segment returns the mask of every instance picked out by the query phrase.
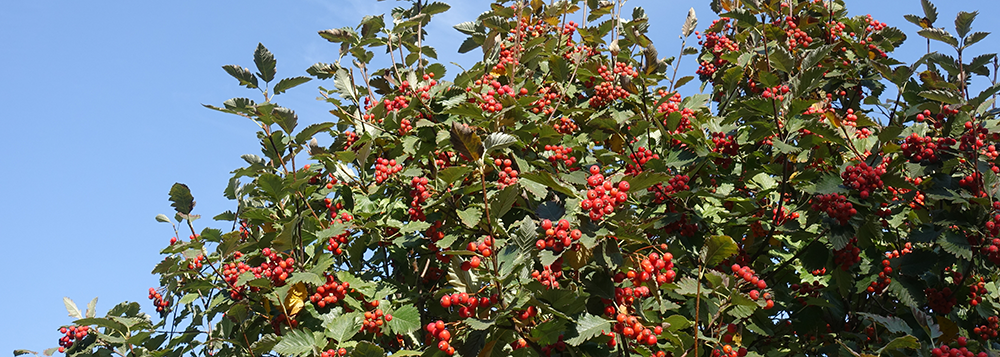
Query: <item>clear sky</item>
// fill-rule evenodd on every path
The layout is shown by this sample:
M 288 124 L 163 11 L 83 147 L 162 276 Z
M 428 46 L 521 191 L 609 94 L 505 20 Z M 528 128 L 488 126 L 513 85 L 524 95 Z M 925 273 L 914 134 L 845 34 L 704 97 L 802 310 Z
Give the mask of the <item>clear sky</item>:
M 59 326 L 70 323 L 61 300 L 66 295 L 83 307 L 97 295 L 99 316 L 120 301 L 138 301 L 151 312 L 147 291 L 159 283 L 150 272 L 173 233 L 169 225 L 155 222 L 156 213 L 173 214 L 166 195 L 174 181 L 188 184 L 198 203 L 194 212 L 206 217 L 196 223 L 199 231 L 205 224 L 223 228 L 208 218 L 236 206 L 221 195 L 232 170 L 245 164 L 239 155 L 259 152 L 252 122 L 203 108 L 201 103 L 218 105 L 231 97 L 250 97 L 259 101 L 259 93 L 241 87 L 220 68 L 227 63 L 253 68 L 252 53 L 260 41 L 278 58 L 278 78 L 303 74 L 312 63 L 336 61 L 338 46 L 319 37 L 316 31 L 356 25 L 363 15 L 385 13 L 405 2 L 360 0 L 250 1 L 83 1 L 23 0 L 5 2 L 0 15 L 0 116 L 7 130 L 0 142 L 8 172 L 0 176 L 0 222 L 6 269 L 0 276 L 0 355 L 21 347 L 38 351 L 57 345 Z M 651 19 L 651 35 L 662 57 L 675 55 L 680 45 L 677 37 L 688 8 L 695 7 L 701 30 L 714 19 L 707 1 L 631 0 L 625 7 L 644 6 Z M 450 26 L 473 19 L 488 7 L 489 1 L 452 1 L 451 11 L 435 17 L 428 29 L 428 43 L 436 48 L 441 62 L 471 64 L 481 57 L 477 52 L 459 56 L 456 50 L 465 37 Z M 904 61 L 915 61 L 926 47 L 902 14 L 921 14 L 920 0 L 847 0 L 851 14 L 867 14 L 904 30 L 911 39 L 893 56 Z M 972 29 L 995 33 L 972 49 L 976 54 L 1000 49 L 1000 25 L 994 20 L 1000 13 L 992 0 L 938 1 L 939 25 L 953 30 L 952 20 L 958 10 L 984 12 Z M 299 112 L 300 125 L 333 120 L 328 106 L 316 101 L 318 85 L 333 85 L 315 80 L 278 97 L 276 101 Z M 694 74 L 694 58 L 687 56 L 680 73 Z M 459 71 L 449 65 L 449 79 Z

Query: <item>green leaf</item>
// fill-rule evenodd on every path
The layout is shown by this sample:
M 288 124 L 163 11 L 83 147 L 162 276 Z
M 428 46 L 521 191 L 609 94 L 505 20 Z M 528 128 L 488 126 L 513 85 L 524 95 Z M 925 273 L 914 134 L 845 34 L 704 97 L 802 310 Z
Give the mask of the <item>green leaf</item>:
M 271 333 L 260 336 L 257 340 L 253 342 L 250 348 L 252 351 L 258 354 L 262 354 L 271 352 L 275 345 L 279 342 L 281 338 L 272 333 Z
M 259 42 L 254 54 L 254 61 L 259 72 L 257 74 L 260 78 L 266 82 L 273 80 L 276 72 L 276 61 L 272 53 Z
M 476 163 L 483 154 L 484 150 L 481 139 L 472 128 L 467 125 L 456 122 L 453 123 L 450 133 L 450 141 L 456 152 L 464 155 L 472 161 Z
M 690 277 L 684 277 L 676 283 L 677 287 L 674 292 L 681 295 L 690 296 L 694 296 L 698 294 L 698 286 L 700 285 L 698 281 Z M 701 289 L 704 296 L 706 289 Z
M 163 214 L 157 214 L 155 218 L 157 222 L 167 223 L 171 222 L 170 221 L 169 217 Z
M 313 337 L 312 332 L 304 328 L 292 330 L 285 334 L 277 344 L 273 347 L 273 351 L 278 354 L 292 356 L 307 355 L 314 351 L 315 338 Z
M 927 90 L 919 93 L 920 96 L 928 99 L 941 102 L 947 104 L 958 104 L 963 101 L 962 97 L 958 94 L 952 91 L 946 90 Z
M 829 54 L 833 49 L 835 45 L 824 45 L 809 52 L 805 57 L 802 62 L 801 68 L 806 69 L 813 68 L 821 62 L 822 60 L 827 58 Z
M 626 176 L 625 179 L 629 184 L 629 191 L 633 192 L 637 192 L 669 180 L 671 176 L 661 173 L 647 171 L 631 177 Z
M 175 183 L 171 188 L 169 194 L 169 199 L 172 203 L 171 206 L 179 213 L 187 215 L 193 210 L 195 203 L 189 189 L 185 184 Z
M 524 173 L 519 177 L 523 180 L 529 180 L 546 186 L 558 192 L 560 192 L 572 197 L 576 197 L 576 193 L 571 189 L 556 181 L 551 175 L 546 172 L 539 172 Z
M 339 67 L 339 66 L 335 64 L 323 63 L 317 63 L 309 67 L 306 71 L 307 73 L 320 79 L 328 79 L 334 77 L 335 74 Z
M 304 271 L 300 272 L 297 272 L 291 275 L 287 280 L 287 284 L 293 284 L 301 282 L 315 286 L 321 286 L 326 283 L 326 279 L 312 272 Z
M 26 354 L 31 354 L 38 355 L 38 353 L 34 351 L 23 349 L 17 349 L 13 351 L 14 357 Z
M 82 319 L 83 315 L 75 303 L 68 297 L 64 297 L 63 300 L 65 306 L 69 316 L 78 319 Z
M 878 355 L 882 355 L 882 352 L 889 350 L 916 349 L 920 348 L 920 344 L 915 336 L 911 335 L 897 337 L 888 343 L 888 344 L 878 351 Z
M 290 89 L 310 81 L 311 78 L 303 76 L 297 76 L 295 77 L 285 78 L 280 80 L 273 88 L 273 94 L 276 95 L 281 94 Z
M 517 138 L 510 134 L 502 133 L 496 132 L 498 133 L 492 133 L 488 135 L 484 142 L 485 149 L 487 153 L 505 148 L 513 143 L 517 142 Z
M 312 124 L 306 127 L 295 136 L 295 142 L 299 144 L 305 144 L 311 139 L 318 133 L 332 128 L 336 124 L 328 122 L 320 123 Z
M 967 34 L 971 31 L 971 26 L 978 14 L 978 11 L 969 12 L 961 11 L 957 15 L 955 21 L 955 27 L 959 38 L 965 38 Z
M 919 35 L 926 38 L 938 41 L 943 42 L 957 48 L 959 44 L 958 45 L 958 40 L 945 30 L 940 28 L 926 28 L 928 29 L 923 29 L 917 32 Z
M 292 110 L 288 108 L 284 107 L 275 107 L 272 113 L 276 118 L 277 123 L 286 133 L 290 133 L 294 130 L 297 125 L 297 114 Z
M 724 260 L 739 252 L 739 247 L 731 237 L 723 235 L 711 236 L 708 240 L 707 239 L 700 253 L 700 258 L 706 267 L 714 267 Z
M 598 316 L 587 314 L 585 314 L 577 319 L 576 328 L 577 336 L 567 339 L 565 342 L 573 346 L 578 346 L 587 340 L 601 334 L 606 331 L 612 331 L 610 321 Z
M 318 32 L 320 36 L 329 41 L 334 43 L 345 42 L 353 42 L 356 37 L 357 37 L 355 32 L 346 26 L 345 28 L 339 29 L 335 29 L 323 30 Z
M 964 47 L 967 47 L 979 42 L 987 37 L 991 33 L 987 32 L 974 32 L 968 36 L 965 40 L 963 44 Z
M 357 312 L 351 312 L 353 313 L 342 314 L 332 319 L 328 320 L 323 323 L 323 327 L 325 331 L 326 336 L 341 343 L 348 341 L 358 332 L 361 326 L 361 314 Z
M 885 317 L 868 313 L 860 312 L 858 314 L 882 325 L 892 333 L 900 333 L 912 336 L 913 332 L 909 325 L 901 318 L 894 316 Z
M 258 88 L 258 80 L 249 69 L 236 65 L 226 65 L 221 67 L 234 78 L 238 79 L 240 85 L 246 86 L 247 88 L 252 89 Z
M 392 312 L 392 321 L 385 322 L 393 332 L 406 335 L 421 328 L 420 317 L 419 311 L 413 305 L 407 304 L 393 311 Z
M 937 19 L 938 13 L 935 5 L 934 5 L 928 0 L 921 0 L 921 3 L 924 14 L 930 24 L 933 24 Z
M 963 259 L 971 260 L 973 255 L 972 248 L 965 236 L 957 233 L 950 229 L 944 232 L 938 239 L 938 242 L 945 251 Z
M 183 296 L 178 302 L 178 304 L 183 305 L 189 304 L 195 300 L 199 297 L 199 293 L 188 293 Z
M 450 6 L 444 3 L 438 2 L 435 2 L 424 5 L 420 12 L 422 13 L 430 15 L 442 13 L 450 9 Z
M 482 217 L 482 212 L 479 208 L 473 207 L 469 207 L 468 209 L 462 210 L 456 212 L 464 225 L 470 228 L 472 228 L 478 225 Z

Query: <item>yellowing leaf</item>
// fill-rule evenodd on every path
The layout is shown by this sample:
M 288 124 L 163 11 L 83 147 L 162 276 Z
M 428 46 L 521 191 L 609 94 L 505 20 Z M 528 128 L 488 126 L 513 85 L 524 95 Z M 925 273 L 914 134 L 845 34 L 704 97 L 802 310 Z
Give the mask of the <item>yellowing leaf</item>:
M 295 284 L 289 289 L 284 302 L 288 317 L 289 316 L 295 316 L 304 306 L 304 301 L 307 299 L 308 293 L 307 289 L 304 283 L 300 282 Z
M 840 121 L 837 117 L 835 113 L 831 112 L 825 112 L 824 114 L 826 118 L 830 121 L 831 124 L 838 128 L 841 126 Z
M 270 222 L 265 222 L 262 226 L 262 230 L 266 233 L 271 233 L 276 231 L 276 229 L 274 229 L 273 224 Z
M 572 250 L 563 254 L 566 258 L 569 265 L 575 269 L 579 269 L 586 265 L 590 260 L 593 255 L 591 250 L 587 248 L 581 244 L 579 250 Z
M 722 8 L 727 11 L 732 11 L 736 8 L 740 7 L 741 3 L 740 4 L 740 0 L 722 0 L 720 4 L 721 4 Z
M 921 19 L 919 24 L 922 29 L 926 29 L 931 27 L 931 21 L 927 18 L 925 17 Z

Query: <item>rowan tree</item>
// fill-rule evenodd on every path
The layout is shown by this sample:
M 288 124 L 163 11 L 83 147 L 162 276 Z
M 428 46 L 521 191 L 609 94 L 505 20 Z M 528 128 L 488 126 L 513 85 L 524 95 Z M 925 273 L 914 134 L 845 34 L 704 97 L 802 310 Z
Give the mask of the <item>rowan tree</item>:
M 850 16 L 841 0 L 714 0 L 711 7 L 719 17 L 700 30 L 693 10 L 686 16 L 678 56 L 662 58 L 647 36 L 651 14 L 607 1 L 498 1 L 475 20 L 454 26 L 467 37 L 458 52 L 482 50 L 483 60 L 449 78 L 434 49 L 424 45 L 426 24 L 449 5 L 418 1 L 387 16 L 366 16 L 358 26 L 318 31 L 341 50 L 337 61 L 310 66 L 306 76 L 277 79 L 275 56 L 261 44 L 253 53 L 255 71 L 237 64 L 222 67 L 242 86 L 260 91 L 261 99 L 234 98 L 208 108 L 238 116 L 259 127 L 260 155 L 243 155 L 248 165 L 235 170 L 224 194 L 235 208 L 213 218 L 233 223 L 232 230 L 201 229 L 188 186 L 177 183 L 169 190 L 175 217 L 157 216 L 176 230 L 154 270 L 162 285 L 148 291 L 158 316 L 145 315 L 137 302 L 124 302 L 99 318 L 92 303 L 84 314 L 67 298 L 67 309 L 79 319 L 60 329 L 59 351 L 74 356 L 243 356 L 574 355 L 709 356 L 844 355 L 997 356 L 1000 261 L 1000 181 L 996 147 L 1000 134 L 995 106 L 997 55 L 970 55 L 970 47 L 988 35 L 970 30 L 978 12 L 959 12 L 953 31 L 937 27 L 937 9 L 925 0 L 922 15 L 907 15 L 920 37 L 946 45 L 906 64 L 890 56 L 906 38 L 903 31 L 869 16 Z M 315 79 L 325 81 L 319 90 L 334 119 L 301 126 L 294 111 L 277 103 L 291 89 Z M 683 57 L 700 63 L 696 74 L 676 73 Z M 697 80 L 702 94 L 683 96 L 678 89 Z M 972 81 L 989 81 L 983 93 L 969 92 Z

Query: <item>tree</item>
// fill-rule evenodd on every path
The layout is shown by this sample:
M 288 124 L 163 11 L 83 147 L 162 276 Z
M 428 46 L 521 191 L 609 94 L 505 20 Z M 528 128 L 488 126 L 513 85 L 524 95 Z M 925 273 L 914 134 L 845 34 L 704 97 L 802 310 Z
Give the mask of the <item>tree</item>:
M 485 59 L 448 81 L 434 49 L 422 45 L 425 24 L 449 6 L 419 1 L 393 11 L 389 27 L 384 16 L 368 16 L 356 27 L 319 31 L 320 36 L 340 46 L 341 60 L 310 66 L 308 76 L 275 79 L 276 57 L 261 44 L 254 52 L 256 71 L 233 64 L 222 67 L 244 87 L 261 90 L 263 102 L 238 97 L 208 108 L 246 118 L 260 127 L 261 156 L 245 154 L 247 166 L 235 170 L 224 195 L 237 207 L 213 218 L 233 222 L 233 230 L 196 229 L 195 200 L 180 182 L 170 189 L 176 235 L 154 272 L 163 285 L 148 292 L 160 320 L 141 313 L 138 302 L 125 302 L 98 318 L 93 303 L 83 312 L 67 298 L 67 310 L 79 319 L 61 329 L 60 351 L 75 356 L 286 355 L 290 356 L 531 355 L 753 356 L 758 355 L 996 355 L 1000 229 L 996 93 L 997 55 L 968 56 L 968 48 L 988 35 L 970 30 L 977 13 L 959 12 L 954 33 L 934 26 L 937 8 L 923 0 L 924 16 L 908 15 L 922 37 L 950 45 L 956 56 L 932 52 L 908 65 L 888 56 L 906 37 L 902 31 L 867 16 L 848 17 L 842 1 L 715 0 L 711 7 L 721 16 L 701 33 L 692 9 L 682 29 L 681 53 L 662 59 L 646 35 L 650 19 L 640 7 L 625 17 L 621 4 L 603 1 L 500 1 L 475 20 L 454 26 L 467 37 L 459 52 L 481 49 Z M 300 127 L 295 112 L 274 99 L 313 78 L 334 82 L 319 90 L 337 120 Z M 679 60 L 696 54 L 704 93 L 684 97 L 676 91 L 695 77 L 676 77 Z M 977 95 L 968 89 L 975 75 L 990 76 L 993 84 Z M 378 46 L 388 55 L 388 68 L 372 69 Z M 686 46 L 694 34 L 701 49 Z

